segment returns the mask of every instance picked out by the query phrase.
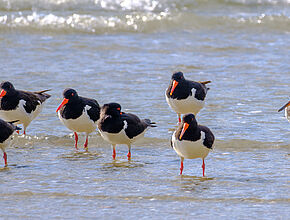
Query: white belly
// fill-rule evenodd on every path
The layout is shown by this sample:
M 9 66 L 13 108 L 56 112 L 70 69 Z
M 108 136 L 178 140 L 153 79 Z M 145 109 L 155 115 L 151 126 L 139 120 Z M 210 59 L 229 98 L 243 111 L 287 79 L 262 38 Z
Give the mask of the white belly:
M 36 109 L 30 113 L 27 113 L 24 108 L 26 101 L 22 100 L 21 99 L 18 106 L 15 110 L 3 111 L 5 110 L 0 110 L 0 117 L 4 119 L 5 121 L 9 121 L 20 120 L 14 124 L 23 124 L 25 128 L 26 127 L 27 127 L 34 118 L 42 111 L 43 105 L 44 104 L 37 105 Z
M 189 159 L 202 158 L 204 159 L 208 154 L 210 150 L 211 149 L 209 149 L 203 145 L 204 135 L 203 131 L 202 133 L 202 137 L 200 140 L 193 142 L 184 140 L 180 141 L 175 138 L 175 131 L 172 136 L 172 140 L 173 148 L 179 156 L 185 158 Z
M 165 93 L 166 100 L 168 104 L 176 113 L 183 114 L 192 113 L 195 115 L 204 107 L 205 101 L 199 100 L 198 101 L 195 97 L 194 99 L 194 95 L 187 98 L 182 100 L 172 99 L 167 97 Z M 193 93 L 194 94 L 194 90 Z
M 290 107 L 289 105 L 286 109 L 285 107 L 285 116 L 290 123 Z
M 110 133 L 99 130 L 101 134 L 102 137 L 108 142 L 112 144 L 124 144 L 129 145 L 134 142 L 140 138 L 144 136 L 146 129 L 140 134 L 135 137 L 131 139 L 127 136 L 124 129 L 123 129 L 118 133 Z
M 0 143 L 0 148 L 4 153 L 5 151 L 5 149 L 8 145 L 9 147 L 10 142 L 12 138 L 12 134 L 9 138 L 2 143 Z
M 89 134 L 90 133 L 96 130 L 97 126 L 97 121 L 95 122 L 89 118 L 89 116 L 87 113 L 86 109 L 85 109 L 80 117 L 79 117 L 75 119 L 65 119 L 61 117 L 60 112 L 61 111 L 58 111 L 58 115 L 61 122 L 69 129 L 75 132 L 84 132 Z

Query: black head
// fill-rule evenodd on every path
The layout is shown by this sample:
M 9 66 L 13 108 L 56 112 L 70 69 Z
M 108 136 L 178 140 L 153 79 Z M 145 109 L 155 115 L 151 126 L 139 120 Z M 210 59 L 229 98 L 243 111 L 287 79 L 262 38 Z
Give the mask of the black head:
M 174 80 L 178 82 L 180 82 L 184 80 L 185 80 L 184 77 L 183 73 L 181 72 L 175 72 L 174 74 L 173 72 L 172 79 L 173 80 Z
M 182 128 L 181 132 L 178 138 L 180 139 L 178 140 L 182 140 L 182 137 L 187 135 L 186 132 L 188 128 L 193 128 L 197 127 L 197 122 L 194 115 L 192 114 L 187 114 L 183 116 L 183 122 L 180 128 L 180 129 Z
M 107 103 L 109 104 L 104 104 L 101 110 L 102 113 L 106 115 L 116 116 L 120 116 L 122 114 L 121 109 L 121 105 L 117 103 Z
M 185 114 L 183 117 L 183 123 L 186 123 L 190 125 L 188 126 L 192 126 L 196 127 L 197 126 L 197 122 L 195 117 L 194 114 Z
M 6 82 L 2 82 L 0 85 L 1 90 L 1 94 L 0 97 L 2 97 L 6 95 L 11 95 L 15 92 L 15 88 L 14 88 L 13 84 L 7 81 Z
M 77 91 L 71 88 L 68 88 L 64 90 L 63 95 L 64 98 L 70 100 L 68 101 L 72 101 L 78 98 L 79 97 L 77 92 L 75 92 Z
M 71 104 L 78 100 L 79 97 L 77 93 L 74 89 L 68 88 L 64 90 L 63 95 L 64 98 L 62 102 L 59 106 L 56 111 L 57 112 L 64 106 L 69 103 L 70 104 Z

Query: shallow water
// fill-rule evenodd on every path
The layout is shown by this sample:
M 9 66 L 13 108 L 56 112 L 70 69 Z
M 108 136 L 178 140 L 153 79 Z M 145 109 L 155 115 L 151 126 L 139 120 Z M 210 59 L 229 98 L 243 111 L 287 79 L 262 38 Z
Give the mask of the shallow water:
M 290 123 L 277 110 L 289 100 L 290 67 L 289 60 L 290 6 L 288 1 L 217 0 L 213 1 L 117 1 L 40 0 L 12 1 L 0 0 L 0 56 L 1 80 L 11 80 L 16 88 L 35 91 L 50 88 L 52 97 L 48 101 L 42 113 L 27 129 L 28 137 L 15 136 L 12 146 L 7 149 L 9 166 L 0 170 L 0 190 L 1 218 L 22 218 L 26 219 L 47 218 L 144 218 L 190 219 L 195 218 L 246 219 L 287 219 L 289 206 L 289 169 Z M 134 113 L 143 118 L 149 118 L 157 123 L 159 127 L 150 129 L 142 140 L 133 146 L 131 163 L 126 160 L 127 146 L 117 146 L 117 161 L 112 161 L 110 145 L 104 142 L 97 132 L 91 135 L 89 141 L 89 153 L 74 152 L 74 137 L 59 121 L 55 111 L 62 99 L 62 90 L 67 87 L 75 88 L 80 95 L 95 98 L 101 104 L 114 101 L 120 103 L 125 111 Z M 184 71 L 186 78 L 197 80 L 211 80 L 206 106 L 197 117 L 198 121 L 211 129 L 217 138 L 215 148 L 206 159 L 206 177 L 202 178 L 201 160 L 185 160 L 184 176 L 179 176 L 179 159 L 169 144 L 170 137 L 176 127 L 177 116 L 166 104 L 164 92 L 168 85 L 172 71 Z M 80 150 L 85 136 L 80 136 Z

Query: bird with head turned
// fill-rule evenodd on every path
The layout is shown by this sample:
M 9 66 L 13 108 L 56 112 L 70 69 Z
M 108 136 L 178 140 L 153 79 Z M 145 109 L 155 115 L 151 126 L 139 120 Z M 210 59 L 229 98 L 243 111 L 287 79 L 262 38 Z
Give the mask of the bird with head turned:
M 130 113 L 126 113 L 121 111 L 121 105 L 117 103 L 107 103 L 109 104 L 104 104 L 102 108 L 101 107 L 100 119 L 98 122 L 98 128 L 100 132 L 102 137 L 108 142 L 112 144 L 113 148 L 113 154 L 112 156 L 115 161 L 116 157 L 116 150 L 115 148 L 117 144 L 126 144 L 128 147 L 128 155 L 127 153 L 128 160 L 131 160 L 131 144 L 137 140 L 143 137 L 148 127 L 156 127 L 154 122 L 152 122 L 148 119 L 140 120 L 138 116 Z

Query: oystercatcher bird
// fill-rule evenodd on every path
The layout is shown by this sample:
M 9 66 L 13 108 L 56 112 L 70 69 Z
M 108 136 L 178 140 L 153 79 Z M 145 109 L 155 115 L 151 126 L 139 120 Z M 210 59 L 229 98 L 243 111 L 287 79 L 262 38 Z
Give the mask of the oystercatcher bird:
M 186 80 L 182 72 L 177 72 L 173 73 L 171 82 L 165 93 L 167 104 L 178 114 L 179 124 L 181 121 L 181 114 L 193 113 L 195 115 L 204 107 L 206 94 L 209 89 L 205 86 L 212 81 L 197 82 Z
M 5 149 L 9 144 L 12 137 L 11 137 L 14 131 L 17 131 L 22 129 L 18 127 L 13 124 L 14 123 L 18 122 L 17 121 L 5 122 L 4 120 L 0 119 L 0 147 L 3 152 L 4 155 L 3 156 L 5 164 L 5 166 L 6 168 L 8 164 L 7 161 L 7 155 Z
M 213 145 L 215 138 L 213 134 L 208 127 L 204 126 L 198 124 L 193 114 L 187 114 L 183 116 L 183 122 L 179 126 L 172 136 L 171 141 L 171 146 L 181 158 L 180 175 L 182 175 L 183 169 L 183 164 L 184 158 L 191 159 L 202 158 L 203 162 L 202 166 L 203 170 L 203 177 L 205 173 L 205 165 L 204 160 L 207 156 L 209 152 L 213 147 Z
M 33 119 L 37 117 L 37 116 L 42 110 L 44 102 L 51 96 L 44 92 L 51 91 L 49 90 L 45 90 L 37 92 L 32 92 L 17 90 L 14 87 L 10 82 L 6 81 L 1 83 L 0 86 L 1 91 L 0 94 L 1 99 L 0 100 L 0 117 L 7 121 L 17 121 L 16 124 L 23 124 L 24 130 L 24 134 L 26 134 L 26 129 Z
M 100 132 L 102 137 L 107 141 L 112 144 L 113 148 L 113 154 L 112 156 L 115 161 L 116 157 L 116 144 L 126 144 L 128 147 L 128 152 L 127 156 L 129 161 L 131 158 L 131 144 L 141 137 L 143 137 L 148 127 L 156 127 L 154 122 L 152 122 L 148 119 L 140 120 L 135 114 L 121 112 L 121 108 L 120 104 L 116 103 L 109 103 L 103 105 L 101 109 L 100 118 L 98 122 L 98 128 Z
M 277 111 L 279 112 L 285 109 L 285 115 L 286 119 L 290 122 L 290 101 L 287 103 Z
M 75 140 L 75 147 L 77 151 L 78 149 L 77 145 L 78 141 L 78 137 L 77 132 L 82 132 L 86 133 L 86 140 L 84 144 L 85 151 L 88 151 L 88 135 L 96 130 L 97 125 L 97 121 L 100 116 L 100 107 L 98 103 L 95 99 L 91 99 L 79 96 L 75 89 L 68 88 L 64 90 L 63 95 L 64 99 L 57 109 L 58 115 L 60 120 L 66 127 L 74 132 Z

